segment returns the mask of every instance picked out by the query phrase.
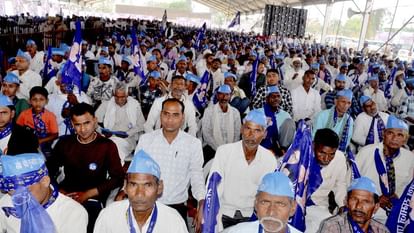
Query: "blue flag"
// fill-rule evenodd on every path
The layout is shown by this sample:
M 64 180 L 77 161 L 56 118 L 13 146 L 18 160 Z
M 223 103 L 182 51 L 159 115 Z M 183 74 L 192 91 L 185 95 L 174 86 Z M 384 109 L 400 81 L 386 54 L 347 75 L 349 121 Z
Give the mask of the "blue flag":
M 82 42 L 81 29 L 81 25 L 79 19 L 75 24 L 76 28 L 75 30 L 75 34 L 72 46 L 71 45 L 69 57 L 63 68 L 62 73 L 62 83 L 66 84 L 67 88 L 67 91 L 72 92 L 75 85 L 78 87 L 79 94 L 81 91 L 82 67 L 81 43 Z
M 207 86 L 209 81 L 210 75 L 208 71 L 206 70 L 203 75 L 200 81 L 200 84 L 197 89 L 196 92 L 193 97 L 193 102 L 197 110 L 201 111 L 207 106 L 208 102 L 207 95 L 206 97 L 207 91 Z
M 237 25 L 240 25 L 240 12 L 238 11 L 233 19 L 229 25 L 228 28 L 231 28 Z
M 272 54 L 269 59 L 271 69 L 276 69 L 275 59 L 273 54 Z
M 50 46 L 48 46 L 48 49 L 46 61 L 44 64 L 43 72 L 42 75 L 43 79 L 43 83 L 47 83 L 50 79 L 51 78 L 57 74 L 57 71 L 53 69 L 51 62 L 52 54 L 52 47 Z
M 392 98 L 391 97 L 391 93 L 393 84 L 395 77 L 395 75 L 397 71 L 397 67 L 394 67 L 391 72 L 390 76 L 385 88 L 384 92 L 384 96 L 388 99 Z
M 165 32 L 167 27 L 167 12 L 165 9 L 162 19 L 161 32 L 163 36 Z
M 206 32 L 207 26 L 206 27 L 206 22 L 204 22 L 204 24 L 202 26 L 198 31 L 196 40 L 194 46 L 197 50 L 200 50 L 201 48 L 201 42 L 204 38 Z
M 389 216 L 386 223 L 387 228 L 389 229 L 391 233 L 407 233 L 414 232 L 414 220 L 410 216 L 414 216 L 414 210 L 412 207 L 414 204 L 414 178 L 408 185 L 401 196 L 398 201 L 394 202 Z
M 139 43 L 136 36 L 136 28 L 134 27 L 133 26 L 131 32 L 132 46 L 131 59 L 133 64 L 134 70 L 135 75 L 137 75 L 141 77 L 140 87 L 141 86 L 145 84 L 146 84 L 147 79 L 146 79 L 143 68 L 143 58 L 140 48 Z
M 173 59 L 172 64 L 171 62 L 170 70 L 176 70 L 176 59 Z
M 250 75 L 251 91 L 251 96 L 255 96 L 256 94 L 256 84 L 257 76 L 257 72 L 259 61 L 258 56 L 254 62 L 253 61 L 252 67 L 252 71 Z
M 305 223 L 306 203 L 315 190 L 319 187 L 322 182 L 322 177 L 320 171 L 320 167 L 315 158 L 312 146 L 312 142 L 311 129 L 309 125 L 305 124 L 303 120 L 301 120 L 295 135 L 294 141 L 284 156 L 277 171 L 280 171 L 286 174 L 291 180 L 294 185 L 295 195 L 295 200 L 297 203 L 297 208 L 295 213 L 290 220 L 290 224 L 304 233 L 306 228 Z
M 215 227 L 217 223 L 217 219 L 216 219 L 220 206 L 218 194 L 217 189 L 217 187 L 221 180 L 221 176 L 216 172 L 214 172 L 211 176 L 209 180 L 208 187 L 203 208 L 203 216 L 202 233 L 215 233 Z
M 360 178 L 361 176 L 358 168 L 356 162 L 355 158 L 351 150 L 348 148 L 346 152 L 346 156 L 349 164 L 351 165 L 352 173 L 352 180 L 355 179 Z

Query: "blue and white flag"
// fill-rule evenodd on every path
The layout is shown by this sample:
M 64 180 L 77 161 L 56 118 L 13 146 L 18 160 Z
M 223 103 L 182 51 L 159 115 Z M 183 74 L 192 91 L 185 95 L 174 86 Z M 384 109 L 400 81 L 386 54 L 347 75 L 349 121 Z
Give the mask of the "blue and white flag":
M 209 180 L 208 187 L 207 191 L 203 208 L 203 216 L 202 233 L 215 233 L 215 227 L 217 224 L 217 215 L 219 211 L 220 206 L 218 194 L 217 189 L 217 187 L 221 180 L 222 179 L 220 175 L 216 172 L 214 172 L 211 176 Z
M 55 69 L 53 69 L 53 67 L 51 63 L 52 59 L 52 47 L 50 46 L 48 46 L 47 56 L 42 73 L 43 83 L 47 83 L 52 77 L 56 76 L 57 72 L 57 70 Z
M 240 25 L 240 12 L 238 11 L 233 19 L 229 25 L 228 28 L 231 28 L 237 25 Z
M 391 233 L 410 233 L 414 232 L 414 178 L 408 185 L 405 189 L 399 200 L 393 203 L 393 206 L 386 223 L 387 228 L 389 229 Z
M 67 91 L 72 92 L 75 85 L 78 87 L 79 94 L 81 91 L 82 67 L 81 43 L 82 42 L 81 29 L 81 25 L 79 19 L 75 24 L 76 29 L 75 30 L 75 34 L 74 38 L 73 43 L 70 49 L 69 57 L 63 68 L 62 73 L 62 83 L 66 84 Z
M 204 39 L 207 27 L 206 24 L 206 22 L 204 22 L 204 23 L 200 29 L 198 31 L 196 40 L 194 46 L 197 50 L 201 50 L 201 41 Z
M 361 177 L 359 170 L 357 166 L 355 158 L 351 150 L 348 148 L 346 151 L 346 156 L 349 164 L 350 164 L 352 171 L 352 180 L 356 179 Z
M 295 136 L 294 141 L 284 156 L 277 171 L 281 171 L 289 177 L 294 185 L 295 195 L 295 200 L 297 203 L 297 208 L 295 213 L 290 220 L 290 224 L 302 232 L 305 232 L 306 227 L 305 223 L 306 203 L 310 198 L 314 191 L 317 190 L 322 182 L 322 177 L 320 171 L 320 167 L 315 158 L 312 146 L 311 128 L 301 119 Z
M 176 59 L 173 59 L 171 65 L 170 66 L 170 70 L 176 70 Z
M 142 78 L 141 79 L 140 86 L 142 86 L 147 83 L 147 78 L 145 77 L 143 63 L 143 56 L 140 49 L 139 43 L 136 36 L 136 28 L 134 27 L 133 26 L 131 31 L 132 47 L 131 58 L 133 65 L 134 68 L 133 68 L 135 75 L 137 75 Z
M 269 61 L 271 69 L 276 69 L 276 66 L 274 54 L 273 54 L 269 57 Z
M 391 99 L 391 95 L 393 83 L 394 83 L 395 75 L 397 71 L 397 67 L 395 67 L 391 70 L 391 74 L 390 75 L 384 91 L 384 95 L 387 99 Z
M 259 61 L 258 56 L 257 56 L 255 61 L 253 62 L 252 67 L 252 71 L 250 75 L 251 91 L 251 96 L 255 96 L 256 94 L 256 84 L 257 76 L 257 72 Z
M 207 106 L 208 102 L 207 95 L 206 97 L 207 91 L 207 86 L 209 81 L 210 75 L 210 73 L 206 70 L 203 75 L 200 81 L 200 84 L 197 89 L 196 92 L 193 97 L 193 102 L 198 111 L 201 111 Z
M 162 34 L 163 36 L 165 32 L 167 27 L 167 12 L 165 9 L 162 19 L 162 23 L 161 28 Z

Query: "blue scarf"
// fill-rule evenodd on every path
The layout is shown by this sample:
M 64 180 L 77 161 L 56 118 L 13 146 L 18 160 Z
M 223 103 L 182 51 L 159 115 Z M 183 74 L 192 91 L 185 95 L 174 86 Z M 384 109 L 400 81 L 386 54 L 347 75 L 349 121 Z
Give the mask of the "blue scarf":
M 331 74 L 328 69 L 325 69 L 324 71 L 325 75 L 324 80 L 326 83 L 330 85 L 331 83 L 331 78 L 332 78 Z
M 150 220 L 149 227 L 148 225 L 147 233 L 152 233 L 154 229 L 157 218 L 157 214 L 158 212 L 156 204 L 154 204 L 154 207 L 151 219 Z M 127 210 L 126 214 L 127 216 L 129 226 L 130 230 L 130 233 L 136 233 L 136 231 L 133 224 L 132 215 L 132 207 L 130 206 Z
M 389 174 L 392 166 L 393 166 L 393 159 L 397 157 L 399 155 L 400 151 L 398 150 L 394 155 L 390 156 L 385 156 L 386 162 L 386 167 L 384 167 L 384 165 L 381 159 L 381 158 L 378 147 L 375 151 L 375 162 L 377 173 L 378 171 L 379 177 L 380 187 L 383 195 L 387 196 L 391 196 L 395 191 L 395 187 L 396 183 L 395 178 L 395 170 L 394 172 L 394 176 Z
M 12 130 L 12 123 L 8 123 L 4 129 L 0 131 L 0 140 L 6 137 L 11 134 Z
M 72 135 L 76 132 L 75 131 L 73 127 L 71 122 L 70 117 L 66 117 L 64 120 L 64 123 L 66 127 L 65 131 L 65 135 Z M 61 112 L 63 112 L 64 109 L 72 107 L 72 105 L 68 102 L 70 101 L 67 101 L 63 104 Z
M 275 149 L 278 147 L 276 146 L 278 143 L 278 131 L 277 120 L 275 114 L 277 114 L 277 112 L 273 112 L 270 106 L 266 103 L 264 105 L 265 116 L 271 118 L 272 123 L 271 125 L 267 127 L 267 133 L 266 138 L 262 141 L 261 145 L 266 148 L 269 149 Z
M 356 222 L 352 220 L 351 216 L 348 213 L 347 215 L 348 221 L 351 226 L 352 230 L 353 233 L 365 233 L 362 229 Z M 368 228 L 368 233 L 372 233 L 373 232 L 370 226 Z
M 365 145 L 373 144 L 376 141 L 374 140 L 375 132 L 374 126 L 376 119 L 377 121 L 377 129 L 379 140 L 381 143 L 383 140 L 383 132 L 385 128 L 385 125 L 378 113 L 372 118 L 372 119 L 368 135 L 367 136 L 365 143 Z
M 348 114 L 348 117 L 345 113 L 343 117 L 347 117 L 346 123 L 345 124 L 342 128 L 342 129 L 338 135 L 339 136 L 340 134 L 340 142 L 339 147 L 338 149 L 343 152 L 345 152 L 347 147 L 348 137 L 348 132 L 350 128 L 350 122 L 351 118 Z M 330 114 L 329 119 L 327 123 L 326 128 L 330 128 L 331 129 L 335 128 L 335 127 L 338 122 L 338 114 L 334 106 L 331 111 Z
M 47 137 L 47 130 L 46 125 L 42 118 L 43 113 L 44 115 L 44 109 L 43 111 L 37 114 L 33 111 L 32 110 L 32 114 L 34 125 L 36 135 L 40 138 L 44 138 Z

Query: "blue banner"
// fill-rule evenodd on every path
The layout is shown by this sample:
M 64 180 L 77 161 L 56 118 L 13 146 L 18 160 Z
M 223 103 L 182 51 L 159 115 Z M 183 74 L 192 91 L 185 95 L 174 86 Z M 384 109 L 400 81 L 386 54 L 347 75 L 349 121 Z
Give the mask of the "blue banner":
M 237 25 L 240 25 L 240 12 L 238 11 L 233 19 L 229 25 L 228 28 L 231 28 Z
M 215 233 L 215 227 L 217 224 L 217 216 L 220 206 L 218 194 L 217 189 L 217 187 L 221 180 L 221 176 L 216 172 L 214 172 L 210 177 L 208 184 L 208 186 L 204 204 L 203 212 L 203 216 L 202 233 Z
M 412 207 L 414 204 L 414 178 L 408 185 L 405 189 L 399 200 L 393 203 L 393 206 L 386 223 L 387 228 L 389 229 L 391 233 L 405 233 L 414 232 L 414 219 L 411 218 L 414 216 L 414 210 Z
M 193 102 L 198 111 L 201 111 L 207 106 L 208 102 L 207 95 L 206 97 L 207 91 L 207 86 L 209 81 L 210 75 L 210 73 L 206 70 L 203 75 L 200 81 L 200 84 L 197 89 L 196 92 L 193 97 Z

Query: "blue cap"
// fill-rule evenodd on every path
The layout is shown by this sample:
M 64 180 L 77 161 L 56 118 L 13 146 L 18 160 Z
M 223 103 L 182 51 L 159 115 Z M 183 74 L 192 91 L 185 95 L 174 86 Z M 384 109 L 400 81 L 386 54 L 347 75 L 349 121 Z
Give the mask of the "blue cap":
M 311 69 L 315 69 L 319 70 L 320 64 L 318 63 L 314 63 L 312 64 L 311 65 Z
M 57 48 L 52 48 L 52 55 L 57 55 L 64 56 L 65 55 L 65 51 L 63 49 Z
M 130 34 L 129 33 L 126 37 L 126 40 L 132 40 L 132 38 Z
M 372 100 L 371 97 L 363 95 L 363 96 L 360 97 L 360 105 L 362 106 L 367 102 L 371 100 Z
M 259 125 L 265 128 L 267 128 L 267 120 L 264 111 L 264 109 L 262 108 L 258 109 L 255 109 L 249 112 L 246 117 L 245 117 L 243 121 L 244 123 L 249 121 Z
M 122 61 L 124 61 L 128 63 L 130 66 L 132 63 L 132 62 L 127 56 L 123 56 L 122 59 Z
M 227 59 L 234 59 L 232 60 L 236 59 L 236 55 L 232 54 L 228 55 Z
M 110 65 L 112 68 L 112 64 L 110 60 L 103 57 L 100 57 L 98 63 L 99 65 L 103 64 L 104 65 Z
M 322 64 L 320 65 L 325 64 L 326 64 L 325 60 L 322 56 L 319 60 L 319 64 Z
M 6 191 L 15 190 L 16 188 L 24 186 L 25 187 L 31 185 L 40 181 L 42 177 L 48 175 L 48 173 L 43 155 L 36 153 L 28 153 L 24 154 L 20 154 L 11 156 L 5 155 L 0 156 L 1 172 L 0 172 L 2 179 L 0 183 L 0 189 Z
M 348 65 L 346 63 L 342 63 L 340 67 L 341 68 L 348 68 Z
M 14 83 L 19 85 L 20 83 L 20 81 L 17 75 L 11 72 L 9 72 L 9 74 L 8 72 L 6 76 L 5 76 L 3 81 L 9 83 Z
M 0 94 L 0 107 L 5 107 L 14 105 L 13 104 L 13 103 L 7 96 Z
M 70 46 L 65 43 L 61 43 L 60 45 L 60 49 L 63 50 L 64 54 L 65 53 L 70 51 Z
M 278 172 L 274 172 L 266 174 L 262 179 L 261 183 L 258 188 L 257 192 L 265 192 L 271 195 L 278 196 L 283 196 L 288 197 L 293 199 L 295 197 L 293 184 L 289 178 L 284 174 L 284 173 L 276 171 Z
M 24 52 L 20 49 L 19 49 L 17 53 L 16 57 L 21 57 L 25 59 L 30 62 L 31 58 L 29 54 Z
M 147 60 L 147 64 L 149 62 L 155 61 L 156 63 L 157 60 L 155 55 L 151 55 Z
M 277 55 L 276 54 L 275 59 L 284 60 L 284 55 L 282 54 L 278 54 L 280 55 Z
M 26 46 L 29 46 L 36 45 L 35 41 L 31 39 L 30 39 L 26 42 Z
M 394 115 L 390 115 L 387 122 L 386 129 L 404 129 L 402 130 L 408 131 L 409 130 L 408 126 L 403 120 L 399 119 L 395 116 Z
M 88 44 L 88 41 L 84 40 L 82 40 L 81 44 Z
M 191 73 L 187 73 L 185 76 L 186 80 L 191 81 L 195 83 L 200 84 L 201 82 L 200 83 L 200 78 L 198 76 Z
M 234 74 L 230 72 L 226 72 L 225 71 L 224 76 L 225 79 L 231 77 L 235 80 L 237 80 L 237 76 Z
M 414 85 L 414 77 L 408 77 L 405 81 L 406 84 L 409 85 Z
M 366 80 L 369 81 L 378 81 L 379 79 L 377 74 L 373 74 Z
M 280 91 L 278 87 L 279 86 L 273 85 L 275 86 L 268 86 L 267 89 L 266 96 L 270 95 L 272 93 L 280 93 Z
M 257 57 L 258 56 L 256 52 L 255 51 L 251 51 L 250 54 L 250 56 L 253 56 Z
M 177 61 L 177 63 L 181 61 L 187 62 L 187 57 L 183 55 L 179 57 Z
M 335 80 L 342 81 L 346 81 L 346 76 L 345 75 L 340 73 L 341 74 L 338 74 Z
M 372 69 L 376 69 L 381 67 L 380 66 L 378 63 L 374 63 L 372 66 Z
M 12 64 L 16 62 L 16 61 L 15 57 L 11 57 L 7 60 L 9 64 Z
M 154 176 L 160 179 L 160 173 L 161 175 L 159 164 L 158 166 L 157 162 L 152 159 L 149 154 L 147 154 L 144 150 L 140 150 L 136 153 L 135 153 L 134 157 L 127 171 L 127 173 L 136 173 L 149 174 Z
M 156 78 L 154 79 L 159 79 L 161 76 L 160 72 L 156 71 L 152 71 L 149 75 L 149 77 Z
M 343 89 L 345 90 L 342 90 L 338 92 L 337 93 L 336 98 L 342 97 L 346 97 L 348 100 L 352 101 L 353 96 L 353 92 L 352 91 L 348 89 Z
M 109 54 L 109 50 L 108 47 L 104 46 L 106 47 L 102 47 L 101 49 L 101 53 L 102 51 L 107 53 L 108 54 Z
M 231 94 L 232 91 L 231 90 L 230 86 L 226 84 L 224 84 L 220 86 L 219 87 L 217 91 L 218 93 Z
M 370 179 L 368 177 L 362 176 L 361 177 L 353 180 L 347 190 L 349 192 L 353 190 L 362 190 L 367 191 L 374 194 L 379 195 L 379 193 L 374 182 Z

